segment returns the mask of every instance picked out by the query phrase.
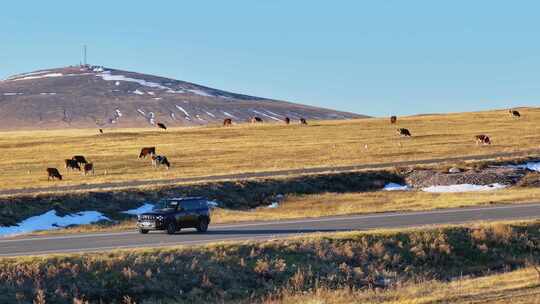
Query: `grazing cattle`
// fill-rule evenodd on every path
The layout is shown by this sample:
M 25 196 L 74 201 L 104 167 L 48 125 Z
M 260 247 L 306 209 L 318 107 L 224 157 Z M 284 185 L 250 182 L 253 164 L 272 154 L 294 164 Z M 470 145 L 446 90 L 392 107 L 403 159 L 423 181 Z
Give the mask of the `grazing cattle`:
M 54 168 L 46 168 L 48 175 L 48 180 L 54 180 L 55 178 L 59 180 L 62 180 L 62 176 L 59 172 L 58 169 Z
M 83 168 L 84 170 L 84 175 L 90 174 L 94 175 L 94 168 L 93 163 L 88 163 L 86 164 L 85 164 Z
M 405 128 L 399 128 L 398 127 L 397 132 L 400 136 L 408 137 L 412 136 L 409 130 Z
M 167 168 L 168 169 L 170 168 L 170 164 L 166 156 L 157 155 L 153 155 L 152 158 L 152 163 L 156 168 L 160 166 L 161 165 L 165 165 Z
M 104 133 L 103 129 L 99 129 L 99 133 L 102 134 Z
M 305 118 L 300 118 L 300 124 L 305 125 L 307 125 L 307 122 Z
M 80 155 L 76 155 L 72 157 L 72 160 L 74 160 L 79 164 L 84 164 L 88 163 L 84 156 Z
M 485 135 L 481 134 L 483 135 L 477 135 L 475 136 L 475 140 L 477 145 L 480 144 L 489 145 L 491 144 L 491 140 L 490 140 L 489 136 Z
M 223 126 L 231 126 L 232 124 L 232 119 L 230 118 L 225 118 L 223 122 Z
M 391 116 L 390 119 L 391 124 L 395 124 L 397 121 L 397 117 L 395 116 Z
M 146 158 L 147 156 L 151 156 L 156 154 L 156 148 L 154 147 L 145 147 L 143 148 L 142 148 L 138 158 Z
M 290 118 L 289 117 L 285 117 L 284 120 L 285 124 L 289 125 L 290 123 Z
M 81 168 L 79 164 L 76 160 L 72 159 L 66 159 L 65 162 L 65 168 L 68 169 L 73 170 L 77 170 L 81 171 Z
M 511 116 L 512 117 L 516 118 L 520 118 L 521 116 L 520 112 L 516 110 L 511 110 L 510 108 L 509 112 Z
M 167 128 L 165 124 L 161 123 L 157 123 L 157 126 L 161 129 L 166 130 Z
M 262 118 L 256 116 L 251 118 L 251 123 L 261 123 L 263 122 Z

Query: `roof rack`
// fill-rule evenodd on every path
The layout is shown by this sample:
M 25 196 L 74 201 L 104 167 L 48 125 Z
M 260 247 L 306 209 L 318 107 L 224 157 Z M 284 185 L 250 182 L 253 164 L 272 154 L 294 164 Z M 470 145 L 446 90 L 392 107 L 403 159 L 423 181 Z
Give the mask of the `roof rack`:
M 172 201 L 178 201 L 191 200 L 200 199 L 204 199 L 204 197 L 198 196 L 196 197 L 182 197 L 170 198 L 166 198 L 163 200 Z

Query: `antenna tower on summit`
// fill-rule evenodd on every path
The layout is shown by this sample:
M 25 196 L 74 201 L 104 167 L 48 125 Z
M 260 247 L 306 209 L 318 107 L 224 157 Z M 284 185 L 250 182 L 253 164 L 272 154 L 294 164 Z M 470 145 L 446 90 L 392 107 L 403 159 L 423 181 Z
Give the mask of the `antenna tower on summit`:
M 84 45 L 83 48 L 83 57 L 84 61 L 83 62 L 86 67 L 87 63 L 87 45 Z

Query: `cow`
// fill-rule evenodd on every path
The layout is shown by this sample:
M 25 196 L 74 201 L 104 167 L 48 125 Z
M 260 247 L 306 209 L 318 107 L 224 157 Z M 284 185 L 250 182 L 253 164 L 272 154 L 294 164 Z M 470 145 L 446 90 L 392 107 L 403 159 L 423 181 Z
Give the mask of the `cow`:
M 88 163 L 84 156 L 80 155 L 76 155 L 72 157 L 72 160 L 74 160 L 79 164 L 81 165 L 84 164 Z
M 410 137 L 412 136 L 409 130 L 405 128 L 398 128 L 397 131 L 398 135 L 406 137 Z
M 103 129 L 99 129 L 99 133 L 102 134 L 104 133 Z
M 59 172 L 57 168 L 47 168 L 46 170 L 48 174 L 48 180 L 54 180 L 55 178 L 59 180 L 62 180 L 62 176 Z
M 262 123 L 263 122 L 262 118 L 255 116 L 253 117 L 252 117 L 250 121 L 251 121 L 252 124 L 258 123 Z
M 285 117 L 284 120 L 285 124 L 288 125 L 290 124 L 290 118 L 289 117 Z
M 481 135 L 477 135 L 475 136 L 475 140 L 477 145 L 480 144 L 489 145 L 491 144 L 491 140 L 490 140 L 489 136 L 482 134 Z
M 162 123 L 157 123 L 158 128 L 165 130 L 167 129 L 166 125 Z
M 93 163 L 86 163 L 88 164 L 84 164 L 83 171 L 84 169 L 84 175 L 90 174 L 94 175 L 94 168 Z
M 510 109 L 509 112 L 511 116 L 511 117 L 516 118 L 520 118 L 521 116 L 520 112 L 519 111 Z
M 303 125 L 307 125 L 308 124 L 305 118 L 300 118 L 300 124 Z
M 141 151 L 138 158 L 146 158 L 147 156 L 151 156 L 156 154 L 156 148 L 154 147 L 143 147 L 141 150 Z
M 72 159 L 65 159 L 65 168 L 68 169 L 73 170 L 77 170 L 81 171 L 81 168 L 79 164 L 76 160 Z
M 232 119 L 230 118 L 225 118 L 223 121 L 223 126 L 231 126 L 232 124 Z
M 397 117 L 395 116 L 391 116 L 390 118 L 390 122 L 391 124 L 395 124 L 397 121 Z
M 168 169 L 170 168 L 170 164 L 166 156 L 156 155 L 152 155 L 152 162 L 153 166 L 157 168 L 158 167 L 161 165 L 165 165 L 167 168 Z

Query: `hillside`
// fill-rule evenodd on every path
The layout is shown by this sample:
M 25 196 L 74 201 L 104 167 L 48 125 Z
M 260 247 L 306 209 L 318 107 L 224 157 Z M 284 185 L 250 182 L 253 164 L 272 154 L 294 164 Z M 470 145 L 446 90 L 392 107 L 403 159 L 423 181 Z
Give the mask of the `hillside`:
M 316 119 L 343 119 L 364 117 L 359 115 L 280 101 L 232 93 L 182 81 L 161 77 L 94 66 L 74 66 L 44 70 L 11 76 L 0 82 L 0 129 L 34 129 L 39 128 L 148 127 L 160 122 L 173 126 L 203 125 L 222 122 L 227 117 L 236 122 L 244 122 L 255 115 L 269 122 L 280 122 L 285 116 L 290 117 L 293 121 L 303 117 L 309 120 Z

